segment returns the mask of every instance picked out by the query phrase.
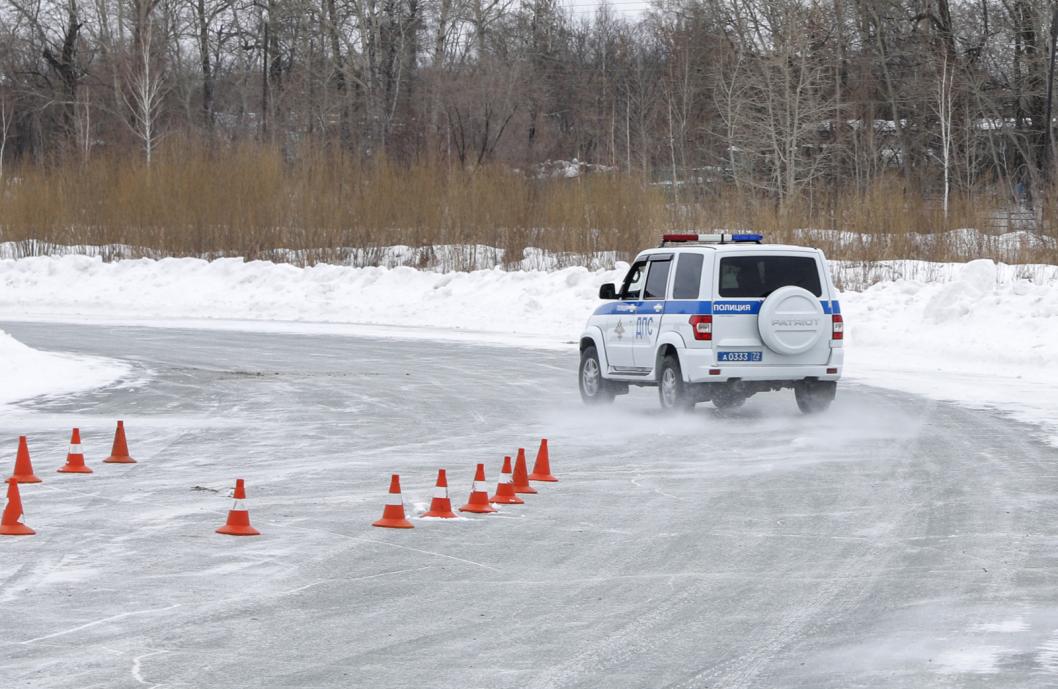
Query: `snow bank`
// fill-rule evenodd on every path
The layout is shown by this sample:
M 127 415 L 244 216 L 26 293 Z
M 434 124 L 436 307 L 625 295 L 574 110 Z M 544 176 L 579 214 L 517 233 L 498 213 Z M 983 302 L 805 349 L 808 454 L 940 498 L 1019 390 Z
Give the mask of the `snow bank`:
M 599 282 L 618 280 L 619 271 L 590 271 L 581 267 L 549 271 L 504 271 L 499 269 L 444 274 L 407 268 L 355 268 L 322 264 L 305 268 L 262 261 L 179 259 L 142 259 L 105 263 L 99 257 L 63 256 L 0 261 L 0 318 L 120 319 L 129 321 L 187 319 L 207 319 L 215 321 L 267 321 L 394 326 L 438 337 L 450 331 L 484 331 L 495 341 L 544 340 L 571 341 L 576 338 L 587 314 L 594 308 Z
M 848 330 L 847 370 L 850 377 L 868 383 L 976 406 L 1002 408 L 1020 419 L 1045 425 L 1052 440 L 1058 440 L 1058 422 L 1053 411 L 1058 404 L 1058 277 L 1053 266 L 1039 266 L 1034 281 L 1023 277 L 1024 268 L 996 264 L 987 259 L 961 264 L 938 265 L 937 273 L 946 277 L 934 283 L 903 279 L 879 283 L 861 292 L 847 292 L 841 297 Z
M 12 402 L 42 395 L 67 394 L 91 389 L 109 384 L 127 374 L 130 369 L 119 362 L 93 357 L 38 351 L 23 344 L 4 332 L 0 330 L 0 406 Z
M 303 268 L 261 261 L 178 259 L 142 259 L 105 263 L 100 257 L 68 256 L 0 260 L 0 318 L 111 321 L 204 327 L 331 331 L 379 332 L 404 336 L 555 347 L 575 342 L 587 317 L 596 306 L 599 283 L 617 281 L 627 266 L 593 271 L 580 267 L 543 271 L 486 270 L 444 274 L 407 268 L 360 268 L 326 265 Z M 1053 266 L 1009 266 L 982 260 L 960 265 L 905 261 L 872 264 L 869 269 L 891 278 L 841 298 L 848 331 L 847 376 L 852 379 L 966 403 L 1003 408 L 1026 420 L 1049 423 L 1058 395 L 1058 270 Z M 836 272 L 862 270 L 862 264 L 838 264 Z

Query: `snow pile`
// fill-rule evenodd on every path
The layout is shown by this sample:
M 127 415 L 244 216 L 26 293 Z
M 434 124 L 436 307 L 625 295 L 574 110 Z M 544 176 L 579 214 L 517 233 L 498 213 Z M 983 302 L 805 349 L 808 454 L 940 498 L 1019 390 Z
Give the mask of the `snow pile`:
M 962 269 L 967 263 L 948 263 L 912 260 L 892 260 L 867 262 L 831 261 L 830 265 L 835 282 L 842 291 L 860 291 L 879 283 L 909 280 L 922 283 L 946 283 L 958 280 Z M 1058 266 L 1041 264 L 1021 264 L 1015 265 L 999 264 L 996 273 L 997 287 L 1019 280 L 1025 280 L 1040 284 L 1058 281 Z
M 1019 277 L 1022 268 L 995 264 L 987 259 L 941 267 L 940 273 L 950 276 L 946 281 L 928 282 L 904 279 L 879 283 L 861 292 L 844 293 L 841 300 L 848 328 L 847 371 L 850 377 L 867 383 L 982 407 L 996 407 L 1012 412 L 1017 418 L 1046 425 L 1055 434 L 1058 428 L 1052 409 L 1058 400 L 1058 277 L 1052 267 L 1039 267 L 1037 281 Z
M 407 268 L 355 268 L 322 264 L 306 268 L 261 261 L 245 262 L 240 259 L 142 259 L 105 263 L 100 257 L 68 256 L 0 260 L 0 318 L 113 319 L 138 322 L 181 319 L 374 325 L 406 328 L 413 335 L 441 337 L 453 331 L 485 331 L 493 341 L 526 343 L 530 340 L 571 341 L 577 337 L 587 314 L 594 308 L 600 282 L 618 280 L 625 267 L 614 271 L 593 271 L 580 267 L 548 271 L 506 271 L 498 269 L 443 274 Z
M 8 403 L 41 395 L 67 394 L 97 388 L 111 383 L 127 374 L 129 370 L 124 364 L 100 358 L 38 351 L 23 344 L 4 332 L 0 330 L 0 406 Z

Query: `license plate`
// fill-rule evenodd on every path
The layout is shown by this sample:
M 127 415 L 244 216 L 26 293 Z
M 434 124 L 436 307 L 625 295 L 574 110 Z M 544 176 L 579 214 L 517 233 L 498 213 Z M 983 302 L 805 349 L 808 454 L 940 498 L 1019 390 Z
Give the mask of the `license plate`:
M 762 352 L 733 351 L 731 352 L 718 352 L 718 362 L 762 362 Z

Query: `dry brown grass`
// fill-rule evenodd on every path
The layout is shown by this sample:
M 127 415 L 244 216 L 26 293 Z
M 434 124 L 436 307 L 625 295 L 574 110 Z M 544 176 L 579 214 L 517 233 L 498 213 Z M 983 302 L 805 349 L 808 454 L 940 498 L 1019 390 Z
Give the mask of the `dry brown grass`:
M 837 193 L 785 204 L 730 188 L 702 190 L 694 202 L 673 206 L 669 190 L 622 174 L 598 174 L 572 179 L 537 179 L 500 167 L 463 171 L 431 163 L 402 167 L 325 151 L 309 151 L 288 162 L 275 150 L 250 145 L 213 153 L 189 143 L 171 143 L 148 169 L 138 157 L 97 156 L 85 163 L 15 168 L 0 183 L 0 241 L 22 242 L 24 253 L 48 252 L 50 245 L 124 245 L 123 255 L 276 258 L 303 263 L 352 260 L 367 265 L 381 260 L 386 246 L 486 245 L 506 250 L 506 256 L 519 261 L 525 247 L 538 247 L 571 263 L 608 250 L 624 257 L 657 242 L 660 232 L 676 228 L 760 230 L 772 241 L 805 242 L 801 228 L 836 228 L 856 234 L 822 233 L 810 238 L 833 258 L 866 261 L 903 258 L 955 261 L 986 256 L 1013 263 L 1058 262 L 1054 249 L 1000 246 L 986 237 L 973 240 L 940 234 L 957 228 L 993 229 L 997 211 L 1008 204 L 988 194 L 954 197 L 946 219 L 937 202 L 906 193 L 897 180 L 885 180 L 861 195 Z M 445 269 L 466 269 L 474 262 L 472 253 L 449 259 Z M 1044 219 L 1055 217 L 1058 206 L 1049 203 L 1042 208 Z M 924 241 L 917 233 L 934 234 L 935 241 Z

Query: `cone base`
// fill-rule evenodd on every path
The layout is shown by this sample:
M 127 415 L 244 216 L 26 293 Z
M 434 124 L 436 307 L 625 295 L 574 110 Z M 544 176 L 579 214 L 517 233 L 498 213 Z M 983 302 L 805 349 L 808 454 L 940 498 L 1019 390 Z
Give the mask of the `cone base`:
M 134 459 L 128 456 L 122 457 L 110 456 L 103 460 L 104 463 L 123 464 L 127 464 L 138 463 Z
M 5 482 L 9 483 L 14 482 L 22 484 L 23 483 L 27 484 L 40 483 L 43 481 L 35 475 L 31 474 L 29 475 L 20 475 L 8 477 Z
M 69 473 L 90 474 L 94 471 L 83 465 L 80 466 L 67 464 L 57 470 L 57 473 Z
M 447 519 L 459 517 L 451 510 L 450 498 L 434 498 L 431 503 L 430 510 L 420 516 L 432 518 L 443 518 Z
M 13 525 L 6 525 L 0 526 L 0 535 L 18 536 L 23 535 L 35 535 L 37 532 L 21 523 L 17 523 Z
M 528 479 L 532 481 L 553 482 L 558 482 L 558 479 L 552 475 L 548 474 L 534 474 L 529 475 Z
M 513 491 L 517 494 L 536 494 L 539 492 L 537 490 L 528 485 L 523 486 L 515 486 Z
M 495 495 L 490 498 L 490 503 L 499 504 L 525 504 L 525 501 L 515 496 L 503 496 Z
M 226 525 L 217 529 L 216 533 L 220 534 L 238 536 L 256 536 L 260 535 L 260 532 L 251 526 L 234 526 Z
M 482 514 L 489 513 L 494 513 L 498 511 L 490 505 L 486 503 L 485 505 L 473 504 L 469 503 L 459 508 L 460 512 L 478 513 Z
M 407 519 L 392 519 L 382 518 L 372 523 L 372 526 L 376 527 L 391 528 L 401 528 L 405 529 L 414 528 L 414 525 L 410 523 Z
M 448 499 L 443 500 L 444 505 L 432 505 L 429 511 L 421 515 L 422 517 L 433 518 L 443 518 L 447 519 L 452 518 L 459 518 L 452 510 Z

